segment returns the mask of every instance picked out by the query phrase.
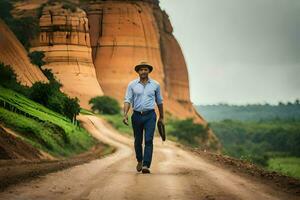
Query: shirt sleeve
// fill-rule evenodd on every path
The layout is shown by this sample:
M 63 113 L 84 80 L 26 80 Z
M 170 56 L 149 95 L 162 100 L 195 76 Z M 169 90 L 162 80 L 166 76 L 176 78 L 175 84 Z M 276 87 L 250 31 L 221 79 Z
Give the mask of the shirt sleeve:
M 126 92 L 124 99 L 124 102 L 127 102 L 132 104 L 133 100 L 133 94 L 131 84 L 128 84 Z
M 157 105 L 164 103 L 163 102 L 163 98 L 161 94 L 161 91 L 159 83 L 156 89 L 156 101 Z

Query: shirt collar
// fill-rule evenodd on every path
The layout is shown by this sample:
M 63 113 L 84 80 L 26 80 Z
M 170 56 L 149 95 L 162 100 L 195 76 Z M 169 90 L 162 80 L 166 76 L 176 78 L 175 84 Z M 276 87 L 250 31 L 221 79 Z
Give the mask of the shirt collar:
M 149 76 L 148 79 L 147 83 L 150 83 L 152 80 Z M 138 82 L 141 83 L 140 78 L 138 78 Z

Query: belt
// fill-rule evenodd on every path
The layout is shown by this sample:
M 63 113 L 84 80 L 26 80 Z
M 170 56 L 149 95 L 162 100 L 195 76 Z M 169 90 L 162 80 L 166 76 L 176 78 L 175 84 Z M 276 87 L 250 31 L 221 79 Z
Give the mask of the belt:
M 155 110 L 153 109 L 145 111 L 139 111 L 133 110 L 134 112 L 142 115 L 145 115 Z

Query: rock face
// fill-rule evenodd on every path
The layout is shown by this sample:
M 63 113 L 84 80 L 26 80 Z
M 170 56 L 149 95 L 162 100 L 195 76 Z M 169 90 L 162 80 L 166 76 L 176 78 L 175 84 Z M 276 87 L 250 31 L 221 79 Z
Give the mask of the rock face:
M 159 35 L 152 9 L 148 4 L 137 2 L 119 2 L 108 1 L 104 3 L 93 4 L 89 6 L 88 16 L 90 28 L 91 46 L 92 46 L 94 63 L 95 64 L 98 80 L 105 94 L 116 98 L 122 102 L 127 85 L 130 80 L 136 78 L 137 74 L 133 69 L 134 65 L 144 60 L 156 66 L 150 76 L 161 83 L 162 88 L 164 88 L 164 74 L 163 65 L 160 54 L 160 50 Z
M 165 113 L 181 119 L 191 117 L 196 123 L 207 125 L 206 121 L 199 115 L 193 106 L 190 97 L 188 72 L 184 57 L 180 47 L 173 34 L 173 29 L 167 14 L 160 9 L 158 0 L 110 0 L 108 1 L 92 1 L 88 3 L 78 2 L 77 7 L 69 8 L 60 3 L 51 3 L 44 6 L 40 20 L 40 26 L 41 32 L 39 38 L 32 42 L 37 46 L 31 50 L 45 50 L 47 64 L 45 68 L 50 68 L 63 85 L 63 90 L 71 96 L 76 96 L 80 99 L 82 107 L 89 108 L 88 101 L 91 97 L 104 94 L 116 98 L 122 106 L 127 85 L 131 81 L 139 76 L 134 70 L 134 66 L 142 61 L 146 61 L 153 65 L 154 69 L 149 76 L 160 83 L 164 100 Z M 203 148 L 220 150 L 221 146 L 213 132 L 209 130 L 208 139 L 199 142 Z M 83 7 L 84 11 L 78 7 Z
M 169 95 L 170 105 L 170 109 L 175 116 L 182 116 L 183 118 L 190 117 L 194 117 L 195 120 L 201 123 L 206 123 L 201 116 L 197 114 L 190 100 L 189 83 L 188 73 L 187 68 L 183 54 L 179 45 L 172 33 L 173 29 L 169 19 L 168 15 L 158 7 L 154 7 L 154 15 L 159 28 L 160 38 L 160 43 L 161 57 L 164 67 L 165 76 L 166 90 Z M 179 108 L 183 108 L 183 110 Z
M 93 53 L 93 58 L 96 69 L 98 80 L 105 94 L 112 96 L 122 101 L 124 97 L 124 92 L 129 81 L 137 77 L 137 73 L 133 69 L 134 65 L 142 61 L 147 61 L 153 65 L 154 69 L 150 76 L 155 79 L 161 84 L 162 92 L 164 96 L 166 108 L 171 114 L 184 118 L 189 117 L 194 117 L 195 115 L 190 99 L 188 75 L 187 68 L 180 47 L 172 34 L 172 27 L 165 13 L 161 11 L 155 2 L 147 0 L 153 4 L 140 1 L 132 2 L 112 1 L 108 1 L 104 3 L 96 3 L 90 5 L 87 12 L 89 21 L 91 42 Z
M 88 20 L 84 11 L 78 8 L 72 10 L 63 4 L 59 3 L 53 3 L 43 8 L 42 15 L 40 19 L 40 26 L 41 32 L 38 41 L 35 41 L 35 47 L 30 50 L 34 51 L 36 50 L 45 52 L 45 59 L 46 63 L 45 68 L 51 69 L 56 78 L 63 84 L 62 90 L 70 96 L 73 97 L 77 96 L 80 100 L 80 105 L 85 108 L 90 108 L 88 104 L 89 99 L 95 96 L 102 95 L 104 94 L 96 78 L 95 70 L 92 59 L 91 54 Z
M 40 70 L 37 66 L 32 65 L 27 55 L 26 51 L 22 45 L 4 22 L 0 18 L 0 61 L 7 65 L 10 65 L 14 71 L 17 75 L 17 79 L 24 85 L 31 86 L 34 82 L 38 81 L 47 82 L 47 79 Z
M 154 69 L 150 76 L 158 81 L 161 86 L 164 99 L 164 105 L 166 112 L 181 119 L 191 117 L 195 122 L 206 125 L 206 121 L 197 113 L 190 100 L 189 83 L 187 67 L 180 47 L 172 33 L 173 29 L 167 14 L 159 8 L 158 1 L 152 0 L 126 1 L 103 1 L 96 3 L 89 4 L 87 11 L 89 21 L 91 42 L 93 58 L 98 80 L 105 94 L 117 98 L 122 105 L 128 81 L 138 77 L 138 74 L 133 70 L 134 66 L 141 61 L 146 61 L 153 65 Z M 207 147 L 215 146 L 216 150 L 220 148 L 219 143 L 215 136 L 210 129 L 208 140 L 204 142 Z

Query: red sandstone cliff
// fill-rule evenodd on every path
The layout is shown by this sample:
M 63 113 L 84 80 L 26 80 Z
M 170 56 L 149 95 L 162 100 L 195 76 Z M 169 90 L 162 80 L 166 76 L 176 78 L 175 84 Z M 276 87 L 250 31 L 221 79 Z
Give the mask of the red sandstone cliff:
M 104 94 L 115 97 L 122 105 L 127 84 L 139 75 L 133 69 L 134 65 L 142 61 L 147 61 L 153 65 L 154 69 L 150 76 L 158 81 L 161 85 L 164 102 L 165 113 L 181 119 L 192 117 L 195 122 L 206 125 L 207 123 L 195 109 L 192 104 L 190 97 L 188 71 L 183 54 L 179 45 L 172 33 L 173 29 L 167 14 L 160 9 L 158 0 L 117 0 L 119 1 L 111 0 L 107 1 L 95 1 L 88 3 L 72 1 L 78 7 L 74 10 L 67 8 L 63 8 L 63 3 L 52 3 L 44 6 L 40 22 L 41 34 L 33 43 L 35 47 L 30 50 L 40 50 L 45 51 L 47 63 L 45 67 L 51 69 L 63 85 L 63 90 L 71 96 L 76 96 L 80 99 L 82 107 L 89 108 L 88 101 L 91 97 Z M 213 132 L 209 130 L 208 138 L 204 141 L 200 141 L 202 148 L 209 148 L 220 149 L 220 144 Z M 22 13 L 24 5 L 27 13 L 34 13 L 29 8 L 31 7 L 22 4 L 18 11 Z M 35 2 L 34 7 L 37 7 Z
M 87 13 L 89 21 L 91 43 L 93 54 L 93 59 L 96 70 L 98 80 L 105 94 L 117 98 L 122 104 L 127 84 L 131 80 L 137 77 L 137 73 L 133 70 L 133 66 L 141 61 L 147 61 L 153 65 L 154 69 L 150 76 L 160 82 L 164 99 L 165 111 L 174 116 L 183 119 L 189 117 L 194 118 L 195 122 L 206 125 L 206 121 L 199 115 L 193 106 L 190 98 L 188 72 L 184 57 L 178 43 L 172 33 L 173 29 L 168 17 L 166 13 L 159 8 L 158 1 L 150 0 L 141 1 L 105 1 L 89 4 L 87 8 Z M 214 145 L 217 148 L 219 148 L 218 140 L 210 129 L 208 141 L 201 141 L 208 146 Z
M 10 65 L 14 71 L 17 75 L 17 79 L 24 85 L 31 86 L 34 82 L 39 81 L 47 82 L 47 79 L 40 70 L 37 66 L 32 65 L 28 57 L 25 49 L 5 23 L 0 19 L 0 61 L 7 65 Z
M 73 97 L 78 97 L 80 101 L 80 105 L 85 108 L 90 108 L 88 101 L 93 97 L 103 95 L 102 90 L 96 78 L 95 70 L 92 59 L 91 54 L 88 20 L 85 13 L 82 9 L 78 8 L 74 11 L 66 8 L 60 3 L 53 3 L 44 7 L 42 11 L 42 15 L 40 19 L 40 34 L 38 40 L 34 42 L 36 47 L 31 49 L 32 51 L 36 50 L 45 52 L 45 59 L 46 63 L 45 68 L 51 69 L 56 78 L 63 84 L 62 90 L 70 96 Z
M 124 96 L 124 92 L 129 81 L 137 77 L 137 73 L 133 70 L 133 66 L 142 60 L 146 60 L 154 65 L 155 68 L 151 74 L 152 77 L 161 83 L 162 88 L 164 88 L 164 78 L 165 78 L 162 61 L 160 55 L 159 33 L 155 21 L 152 8 L 146 4 L 134 2 L 119 2 L 107 1 L 109 2 L 92 4 L 88 7 L 88 16 L 90 28 L 90 33 L 94 62 L 96 69 L 98 80 L 105 94 L 115 97 L 122 102 Z
M 87 12 L 89 21 L 91 44 L 93 52 L 93 58 L 96 69 L 98 80 L 105 94 L 116 97 L 121 103 L 124 97 L 124 92 L 129 81 L 137 77 L 137 73 L 133 70 L 133 66 L 143 60 L 147 61 L 153 65 L 154 69 L 150 76 L 160 82 L 165 101 L 166 109 L 171 114 L 180 118 L 193 117 L 200 123 L 204 123 L 204 121 L 200 116 L 196 115 L 195 111 L 190 100 L 188 73 L 184 58 L 179 45 L 172 34 L 172 27 L 166 14 L 160 10 L 156 1 L 107 1 L 104 3 L 98 3 L 90 4 Z

